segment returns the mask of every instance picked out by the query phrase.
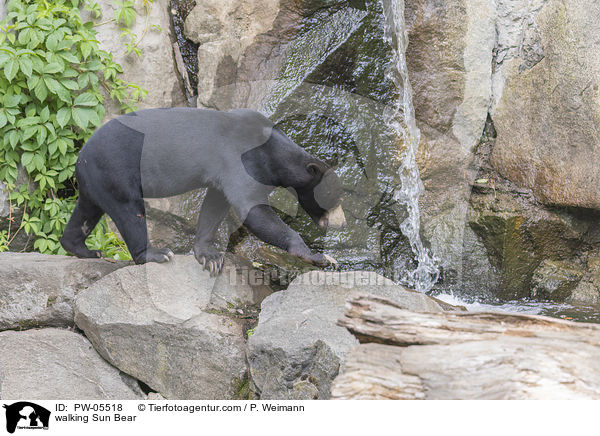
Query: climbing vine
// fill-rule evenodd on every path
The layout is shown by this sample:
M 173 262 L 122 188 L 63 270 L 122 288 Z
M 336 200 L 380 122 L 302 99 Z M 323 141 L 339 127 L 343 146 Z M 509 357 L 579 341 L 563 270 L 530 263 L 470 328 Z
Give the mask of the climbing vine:
M 113 56 L 100 48 L 96 37 L 98 24 L 82 20 L 81 8 L 85 7 L 96 18 L 101 17 L 99 4 L 92 2 L 73 0 L 10 0 L 7 17 L 0 25 L 0 179 L 5 185 L 11 208 L 8 228 L 0 232 L 0 251 L 8 250 L 18 232 L 24 232 L 35 237 L 34 249 L 44 253 L 65 254 L 58 241 L 76 203 L 76 184 L 74 170 L 79 150 L 99 125 L 105 114 L 103 103 L 106 95 L 119 102 L 122 112 L 135 110 L 135 102 L 145 97 L 147 92 L 135 84 L 126 82 L 119 78 L 123 68 L 113 60 Z M 120 259 L 129 257 L 125 246 L 109 228 L 107 222 L 102 220 L 88 240 L 89 248 L 105 250 L 105 255 Z M 111 20 L 122 26 L 122 31 L 132 39 L 126 43 L 128 51 L 141 55 L 138 46 L 140 39 L 129 30 L 135 19 L 135 12 L 132 1 L 116 2 L 115 16 Z M 147 32 L 151 0 L 144 0 Z M 15 222 L 13 212 L 18 207 L 22 212 L 21 223 Z

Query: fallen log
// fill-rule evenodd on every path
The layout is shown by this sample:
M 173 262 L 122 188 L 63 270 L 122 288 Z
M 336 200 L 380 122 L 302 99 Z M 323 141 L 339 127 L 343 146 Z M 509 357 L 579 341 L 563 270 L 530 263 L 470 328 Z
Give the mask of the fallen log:
M 374 296 L 362 296 L 348 302 L 345 315 L 338 323 L 354 333 L 361 343 L 347 355 L 340 374 L 334 381 L 331 395 L 332 399 L 600 399 L 600 326 L 566 321 L 540 316 L 494 313 L 466 313 L 462 312 L 418 313 L 408 311 L 391 301 Z
M 556 338 L 564 339 L 571 336 L 574 341 L 595 344 L 600 343 L 600 325 L 574 322 L 536 315 L 514 314 L 495 312 L 458 312 L 420 313 L 409 311 L 390 300 L 373 296 L 362 296 L 350 300 L 346 305 L 345 316 L 338 321 L 338 325 L 345 327 L 358 338 L 361 343 L 370 342 L 402 346 L 436 344 L 447 344 L 466 341 L 494 339 L 500 335 L 545 338 L 549 339 Z

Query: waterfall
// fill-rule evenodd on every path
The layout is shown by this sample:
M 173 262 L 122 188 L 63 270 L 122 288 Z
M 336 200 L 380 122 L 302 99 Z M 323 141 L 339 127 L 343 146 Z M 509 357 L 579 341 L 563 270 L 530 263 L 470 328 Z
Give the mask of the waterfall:
M 434 259 L 420 238 L 420 214 L 418 200 L 424 189 L 419 173 L 416 157 L 420 140 L 420 132 L 416 124 L 412 96 L 412 91 L 409 80 L 406 59 L 406 50 L 408 39 L 404 18 L 404 0 L 384 0 L 383 5 L 385 20 L 385 37 L 392 50 L 392 61 L 386 72 L 387 76 L 401 93 L 393 104 L 387 106 L 383 115 L 386 123 L 403 141 L 406 147 L 398 172 L 400 183 L 394 194 L 394 199 L 406 208 L 407 216 L 400 224 L 401 231 L 408 239 L 417 264 L 415 269 L 401 274 L 401 282 L 410 287 L 423 292 L 429 291 L 439 278 L 439 272 Z

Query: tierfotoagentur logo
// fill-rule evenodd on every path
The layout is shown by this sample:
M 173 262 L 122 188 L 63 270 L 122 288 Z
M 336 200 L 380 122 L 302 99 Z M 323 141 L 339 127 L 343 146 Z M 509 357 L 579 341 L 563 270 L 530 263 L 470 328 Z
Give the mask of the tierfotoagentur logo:
M 22 401 L 24 402 L 17 402 L 10 405 L 2 405 L 6 410 L 6 429 L 8 433 L 14 433 L 16 429 L 48 429 L 50 416 L 51 412 L 45 408 L 34 403 Z

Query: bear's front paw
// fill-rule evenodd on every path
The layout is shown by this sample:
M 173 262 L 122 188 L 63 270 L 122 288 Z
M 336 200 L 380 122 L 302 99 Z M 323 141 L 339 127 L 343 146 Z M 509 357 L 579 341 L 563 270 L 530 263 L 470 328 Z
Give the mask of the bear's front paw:
M 210 274 L 212 276 L 218 275 L 221 271 L 224 263 L 225 257 L 223 253 L 211 248 L 206 248 L 194 247 L 194 254 L 196 259 Z
M 338 262 L 332 257 L 326 254 L 317 253 L 311 256 L 311 263 L 316 266 L 323 268 L 330 267 L 328 266 L 333 266 L 334 270 L 338 268 Z

